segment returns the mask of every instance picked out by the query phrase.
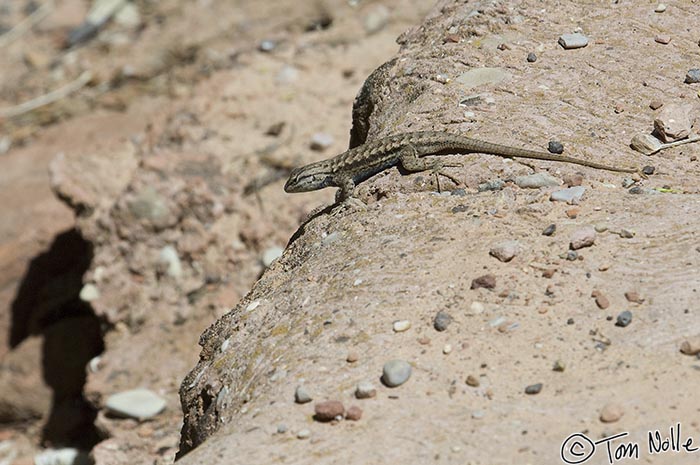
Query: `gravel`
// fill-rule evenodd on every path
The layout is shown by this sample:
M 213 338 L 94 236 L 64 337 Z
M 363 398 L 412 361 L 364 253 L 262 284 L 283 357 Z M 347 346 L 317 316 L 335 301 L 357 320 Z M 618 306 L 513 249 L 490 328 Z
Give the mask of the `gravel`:
M 564 49 L 574 49 L 586 47 L 588 44 L 588 38 L 580 33 L 576 33 L 572 34 L 564 34 L 559 37 L 558 42 Z
M 527 386 L 525 389 L 525 393 L 529 395 L 535 395 L 540 393 L 543 387 L 543 383 L 538 383 Z
M 558 141 L 554 140 L 550 140 L 548 144 L 548 151 L 551 153 L 558 154 L 562 154 L 564 150 L 564 147 L 562 143 Z
M 632 312 L 628 310 L 621 312 L 617 317 L 617 319 L 615 325 L 621 327 L 625 327 L 629 325 L 632 321 Z
M 355 396 L 358 399 L 366 399 L 375 397 L 377 393 L 375 386 L 371 382 L 367 381 L 362 381 L 356 385 Z
M 447 312 L 443 311 L 439 311 L 434 318 L 433 325 L 436 330 L 441 332 L 446 330 L 453 320 L 453 319 Z
M 295 402 L 300 404 L 304 404 L 312 401 L 313 399 L 312 397 L 308 392 L 305 387 L 300 385 L 296 388 L 294 398 L 295 396 Z

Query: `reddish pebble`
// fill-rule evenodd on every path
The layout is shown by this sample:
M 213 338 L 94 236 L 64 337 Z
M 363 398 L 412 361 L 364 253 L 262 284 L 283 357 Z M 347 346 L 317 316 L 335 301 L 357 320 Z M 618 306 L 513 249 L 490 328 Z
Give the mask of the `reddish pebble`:
M 649 107 L 653 110 L 656 110 L 662 107 L 664 104 L 662 101 L 658 100 L 653 100 L 649 103 Z
M 345 416 L 346 420 L 355 421 L 357 421 L 361 419 L 363 412 L 361 408 L 353 405 L 354 406 L 349 407 L 347 411 Z
M 474 279 L 471 284 L 471 289 L 476 289 L 481 288 L 492 289 L 496 287 L 496 277 L 492 274 L 487 274 Z
M 556 268 L 549 268 L 551 269 L 547 269 L 543 270 L 542 275 L 544 277 L 548 279 L 552 278 L 556 271 L 557 271 Z
M 596 305 L 601 309 L 606 309 L 609 307 L 610 303 L 607 297 L 599 291 L 597 290 L 596 290 L 592 292 L 591 297 L 595 298 Z
M 580 174 L 576 174 L 572 175 L 568 175 L 563 178 L 564 183 L 568 187 L 572 187 L 581 186 L 583 182 L 583 176 Z
M 625 295 L 626 299 L 630 302 L 642 304 L 644 300 L 637 292 L 633 291 L 629 291 L 625 293 Z
M 339 401 L 331 400 L 329 401 L 320 402 L 315 405 L 315 414 L 314 419 L 321 422 L 326 422 L 334 420 L 336 417 L 341 416 L 345 413 L 344 405 Z
M 671 39 L 671 36 L 666 34 L 660 34 L 655 37 L 655 42 L 666 45 L 666 44 L 670 43 Z
M 573 219 L 577 218 L 577 217 L 580 212 L 580 208 L 576 207 L 574 207 L 566 210 L 566 214 L 568 218 Z
M 346 360 L 349 363 L 354 363 L 358 361 L 359 359 L 359 354 L 355 352 L 351 352 L 349 353 L 348 354 Z

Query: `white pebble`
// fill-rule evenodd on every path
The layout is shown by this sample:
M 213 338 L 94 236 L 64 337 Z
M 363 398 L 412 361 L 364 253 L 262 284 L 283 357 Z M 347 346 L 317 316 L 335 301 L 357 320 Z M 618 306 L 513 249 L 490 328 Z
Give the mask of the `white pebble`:
M 85 302 L 88 302 L 96 300 L 100 297 L 100 293 L 98 288 L 94 284 L 88 283 L 83 286 L 79 294 L 80 299 Z
M 297 434 L 297 438 L 300 439 L 305 439 L 309 438 L 311 434 L 310 430 L 306 429 L 301 429 Z
M 398 332 L 397 333 L 406 331 L 411 328 L 411 322 L 408 320 L 398 320 L 400 321 L 395 321 L 393 324 L 393 328 L 394 332 Z
M 451 344 L 445 344 L 443 348 L 443 352 L 444 354 L 448 354 L 452 352 L 452 348 Z

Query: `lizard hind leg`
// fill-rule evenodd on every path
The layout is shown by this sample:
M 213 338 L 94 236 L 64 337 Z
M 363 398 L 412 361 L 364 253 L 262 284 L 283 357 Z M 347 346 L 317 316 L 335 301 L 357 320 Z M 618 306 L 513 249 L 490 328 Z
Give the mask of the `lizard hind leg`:
M 450 167 L 462 167 L 464 164 L 456 163 L 446 163 L 436 157 L 425 158 L 419 156 L 417 149 L 413 145 L 409 145 L 401 150 L 399 158 L 402 167 L 409 172 L 416 172 L 431 171 L 435 178 L 437 189 L 441 192 L 439 177 L 441 175 L 449 179 L 458 186 L 463 184 L 460 180 L 443 170 L 443 168 Z

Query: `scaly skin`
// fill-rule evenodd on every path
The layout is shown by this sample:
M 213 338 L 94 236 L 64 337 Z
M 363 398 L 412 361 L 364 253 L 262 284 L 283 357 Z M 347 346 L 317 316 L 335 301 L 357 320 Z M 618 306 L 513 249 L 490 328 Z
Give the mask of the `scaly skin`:
M 482 153 L 511 158 L 525 158 L 570 163 L 608 171 L 634 173 L 637 169 L 619 168 L 566 156 L 496 144 L 450 133 L 429 131 L 422 131 L 398 134 L 366 143 L 348 150 L 332 158 L 316 162 L 293 170 L 285 186 L 285 191 L 290 193 L 312 191 L 332 186 L 341 188 L 336 199 L 342 201 L 352 196 L 352 192 L 357 184 L 386 169 L 400 164 L 406 171 L 415 172 L 430 170 L 438 170 L 445 165 L 433 159 L 420 158 L 426 155 L 445 154 Z

